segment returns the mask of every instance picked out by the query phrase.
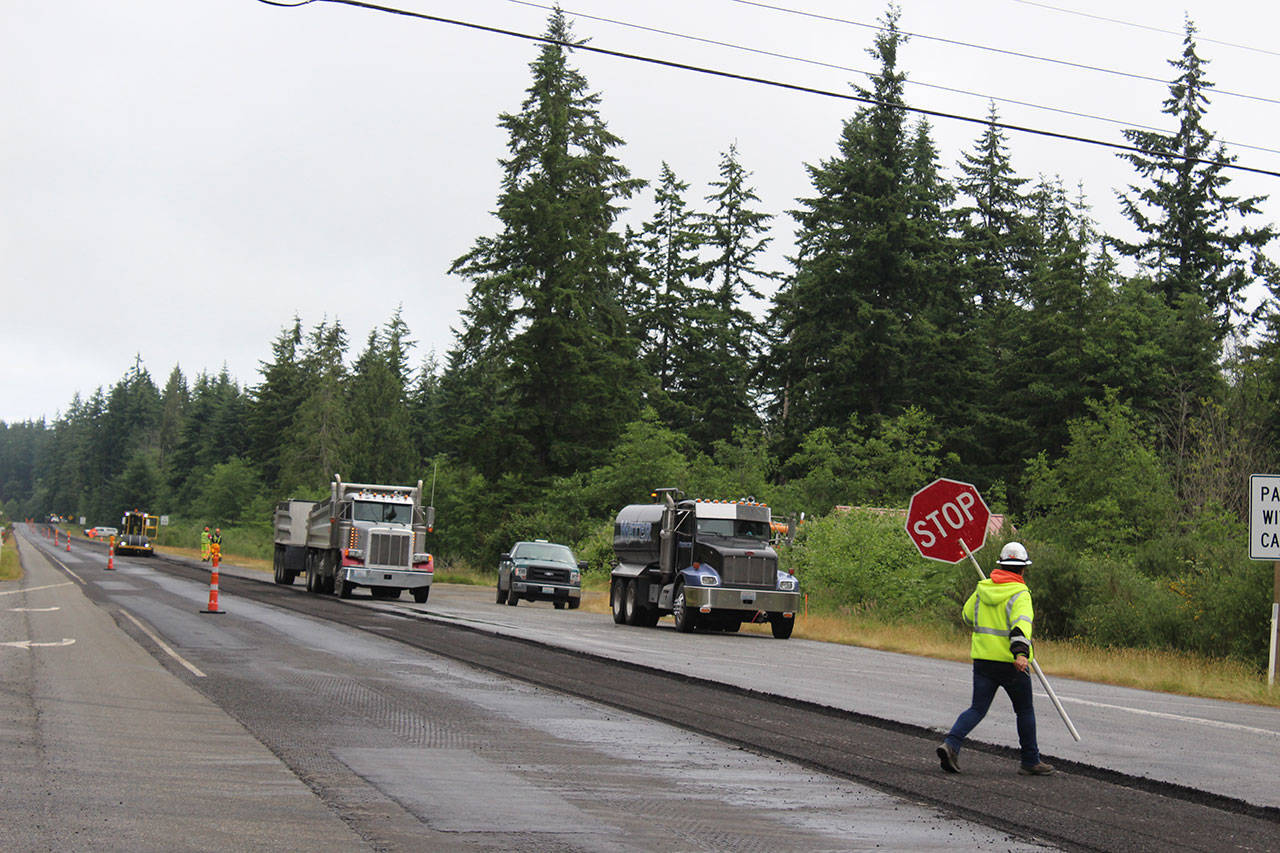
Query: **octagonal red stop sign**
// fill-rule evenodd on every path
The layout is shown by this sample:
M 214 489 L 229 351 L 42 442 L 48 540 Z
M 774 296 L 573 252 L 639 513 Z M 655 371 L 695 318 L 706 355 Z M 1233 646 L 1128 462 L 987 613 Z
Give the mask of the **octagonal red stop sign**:
M 964 545 L 973 553 L 984 545 L 990 513 L 976 488 L 971 484 L 940 477 L 914 494 L 907 515 L 906 530 L 922 555 L 927 558 L 955 564 L 967 556 Z

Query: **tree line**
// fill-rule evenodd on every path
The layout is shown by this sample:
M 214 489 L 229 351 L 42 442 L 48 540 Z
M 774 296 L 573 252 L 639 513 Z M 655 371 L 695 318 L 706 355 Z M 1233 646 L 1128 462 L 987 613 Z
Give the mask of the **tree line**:
M 10 517 L 68 511 L 105 524 L 133 505 L 212 522 L 265 521 L 274 500 L 318 493 L 336 472 L 350 480 L 398 484 L 438 475 L 439 551 L 446 559 L 486 564 L 515 536 L 546 535 L 604 554 L 602 525 L 621 504 L 644 499 L 650 487 L 672 485 L 710 496 L 754 495 L 782 510 L 822 517 L 838 505 L 903 506 L 913 491 L 940 473 L 976 483 L 991 504 L 1049 543 L 1141 563 L 1155 576 L 1211 560 L 1222 526 L 1240 525 L 1246 474 L 1275 467 L 1280 426 L 1280 274 L 1265 253 L 1276 232 L 1258 221 L 1262 198 L 1233 195 L 1226 151 L 1207 125 L 1212 85 L 1189 22 L 1163 110 L 1174 131 L 1127 130 L 1134 182 L 1116 193 L 1135 236 L 1105 235 L 1061 176 L 1019 176 L 993 104 L 986 128 L 948 172 L 925 120 L 910 121 L 898 53 L 907 39 L 891 6 L 869 51 L 880 68 L 859 91 L 867 102 L 845 121 L 830 155 L 806 166 L 812 190 L 788 212 L 763 211 L 742 156 L 732 144 L 719 155 L 716 180 L 696 192 L 664 162 L 652 182 L 633 176 L 603 115 L 603 98 L 573 64 L 575 37 L 564 13 L 552 12 L 520 107 L 498 118 L 508 135 L 492 234 L 480 236 L 449 268 L 471 284 L 449 351 L 413 361 L 414 341 L 399 311 L 354 351 L 339 320 L 285 325 L 251 386 L 223 373 L 188 377 L 176 366 L 161 387 L 138 360 L 114 386 L 74 400 L 58 419 L 0 425 L 0 497 Z M 784 212 L 796 223 L 796 250 L 785 271 L 765 268 L 770 231 Z M 1246 291 L 1258 284 L 1270 295 L 1253 313 L 1245 310 Z M 639 225 L 625 224 L 631 206 L 648 211 Z

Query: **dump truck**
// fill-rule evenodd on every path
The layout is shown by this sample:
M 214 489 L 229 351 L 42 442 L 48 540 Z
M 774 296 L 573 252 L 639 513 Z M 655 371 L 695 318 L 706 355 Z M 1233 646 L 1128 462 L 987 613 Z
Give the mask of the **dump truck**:
M 335 474 L 328 497 L 318 501 L 291 499 L 279 502 L 274 510 L 274 582 L 290 586 L 300 574 L 306 574 L 306 589 L 313 593 L 335 593 L 342 598 L 350 598 L 354 590 L 364 586 L 375 598 L 396 598 L 408 589 L 416 603 L 427 603 L 434 572 L 433 556 L 426 550 L 426 535 L 434 527 L 434 507 L 422 508 L 422 480 L 415 486 L 399 486 L 345 483 Z
M 663 488 L 651 493 L 658 503 L 628 505 L 620 510 L 615 518 L 613 543 L 615 562 L 611 574 L 610 601 L 614 623 L 653 627 L 663 615 L 672 615 L 677 631 L 712 630 L 737 631 L 744 622 L 769 622 L 774 638 L 790 638 L 801 593 L 796 575 L 779 568 L 777 553 L 771 546 L 771 508 L 752 499 L 726 500 L 683 499 L 678 489 Z
M 159 517 L 134 509 L 123 514 L 120 524 L 120 531 L 114 547 L 115 553 L 123 555 L 127 554 L 153 556 L 153 541 L 157 534 Z

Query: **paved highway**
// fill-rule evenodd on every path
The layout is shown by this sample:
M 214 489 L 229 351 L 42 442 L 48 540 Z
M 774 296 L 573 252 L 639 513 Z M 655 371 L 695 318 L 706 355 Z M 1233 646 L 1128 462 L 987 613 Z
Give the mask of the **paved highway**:
M 1044 847 L 1025 832 L 1017 838 L 939 808 L 601 704 L 495 674 L 391 639 L 417 626 L 430 627 L 443 637 L 484 636 L 448 623 L 494 616 L 537 624 L 549 634 L 603 629 L 615 641 L 634 630 L 617 628 L 600 615 L 527 606 L 498 609 L 475 598 L 483 591 L 437 588 L 428 606 L 355 600 L 357 605 L 257 583 L 263 601 L 233 592 L 235 569 L 225 570 L 221 614 L 203 614 L 209 587 L 197 570 L 171 572 L 158 560 L 117 557 L 111 573 L 99 548 L 77 541 L 69 553 L 35 537 L 23 546 L 24 580 L 0 586 L 0 675 L 3 679 L 4 834 L 7 849 L 551 850 L 580 851 L 669 850 L 1034 849 Z M 517 660 L 523 648 L 534 670 L 547 651 L 508 643 L 495 654 Z M 608 678 L 583 665 L 575 674 L 596 685 Z M 321 605 L 318 616 L 295 612 L 302 605 Z M 770 654 L 782 653 L 788 645 L 768 639 Z M 345 616 L 351 624 L 335 624 L 325 614 Z M 764 651 L 754 637 L 739 639 Z

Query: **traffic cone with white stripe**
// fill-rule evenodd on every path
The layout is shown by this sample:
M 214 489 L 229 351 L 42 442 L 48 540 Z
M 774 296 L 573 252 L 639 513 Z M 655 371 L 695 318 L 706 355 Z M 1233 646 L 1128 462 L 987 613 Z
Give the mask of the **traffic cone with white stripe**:
M 218 573 L 219 556 L 218 549 L 214 548 L 212 555 L 212 566 L 210 580 L 210 588 L 207 609 L 199 611 L 203 613 L 214 614 L 221 614 L 226 612 L 219 609 L 218 592 L 218 586 L 219 582 Z
M 113 560 L 114 558 L 114 538 L 113 536 L 109 544 L 107 570 L 114 570 Z

